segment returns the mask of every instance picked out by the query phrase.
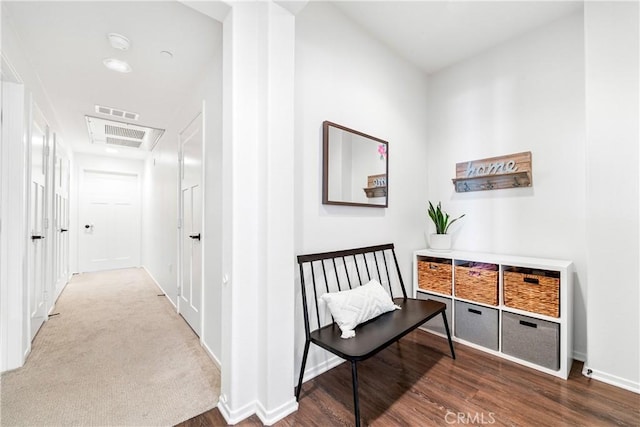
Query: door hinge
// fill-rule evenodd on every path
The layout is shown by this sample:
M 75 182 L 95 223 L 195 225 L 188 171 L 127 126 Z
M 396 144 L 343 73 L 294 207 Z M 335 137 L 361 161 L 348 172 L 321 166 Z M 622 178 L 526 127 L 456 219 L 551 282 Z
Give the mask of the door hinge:
M 47 229 L 49 228 L 49 220 L 48 218 L 44 218 L 44 228 Z
M 177 228 L 180 228 L 178 229 L 182 228 L 182 219 L 180 218 L 178 218 L 177 223 Z

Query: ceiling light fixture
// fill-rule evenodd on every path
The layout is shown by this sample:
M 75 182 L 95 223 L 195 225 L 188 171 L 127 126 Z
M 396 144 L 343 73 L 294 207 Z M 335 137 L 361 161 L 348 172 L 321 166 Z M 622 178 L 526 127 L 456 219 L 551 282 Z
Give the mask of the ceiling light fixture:
M 115 33 L 109 33 L 108 36 L 109 41 L 112 47 L 116 49 L 123 50 L 127 50 L 130 46 L 130 42 L 128 38 L 122 35 Z
M 103 60 L 103 64 L 109 69 L 115 71 L 123 73 L 127 73 L 132 71 L 131 66 L 125 61 L 113 58 L 108 58 Z

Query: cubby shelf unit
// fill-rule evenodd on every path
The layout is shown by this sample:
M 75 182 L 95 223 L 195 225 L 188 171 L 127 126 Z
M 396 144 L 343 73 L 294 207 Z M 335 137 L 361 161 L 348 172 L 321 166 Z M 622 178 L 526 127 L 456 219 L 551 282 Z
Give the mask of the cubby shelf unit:
M 484 351 L 560 378 L 567 379 L 573 362 L 573 314 L 572 310 L 573 294 L 573 262 L 566 260 L 551 259 L 462 251 L 439 251 L 424 249 L 413 253 L 413 297 L 426 299 L 432 296 L 437 299 L 448 303 L 447 316 L 452 329 L 454 341 Z M 559 278 L 559 316 L 556 317 L 511 307 L 505 305 L 504 290 L 504 271 L 514 267 L 539 272 L 548 272 Z M 502 330 L 505 318 L 511 326 L 514 318 L 531 319 L 533 323 L 538 322 L 544 326 L 551 326 L 555 332 L 554 342 L 557 347 L 558 370 L 536 362 L 535 346 L 523 349 L 524 358 L 504 353 L 503 338 L 505 334 L 511 341 L 514 336 L 513 330 Z M 497 266 L 497 304 L 493 305 L 456 296 L 455 266 L 463 262 L 491 264 Z M 487 346 L 472 342 L 459 336 L 456 318 L 456 307 L 468 307 L 469 304 L 488 309 L 497 316 L 497 349 L 492 349 Z M 451 265 L 451 294 L 419 288 L 418 261 L 440 260 Z M 426 331 L 443 336 L 438 327 L 430 321 L 421 327 Z M 521 320 L 520 324 L 530 323 Z M 547 337 L 543 335 L 543 339 L 548 341 Z

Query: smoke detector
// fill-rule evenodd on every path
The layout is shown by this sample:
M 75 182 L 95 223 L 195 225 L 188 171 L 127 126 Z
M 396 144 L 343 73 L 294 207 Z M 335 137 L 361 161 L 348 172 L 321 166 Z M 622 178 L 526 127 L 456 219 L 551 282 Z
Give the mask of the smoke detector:
M 114 33 L 109 33 L 107 36 L 111 46 L 116 49 L 123 50 L 128 50 L 130 46 L 130 42 L 128 38 L 120 34 Z
M 95 117 L 86 115 L 85 118 L 90 139 L 92 143 L 126 147 L 151 151 L 155 146 L 166 130 Z

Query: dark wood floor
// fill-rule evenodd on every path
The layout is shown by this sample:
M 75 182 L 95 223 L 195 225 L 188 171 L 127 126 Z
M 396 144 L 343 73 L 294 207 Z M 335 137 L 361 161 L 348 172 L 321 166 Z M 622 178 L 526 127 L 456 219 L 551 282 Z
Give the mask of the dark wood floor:
M 446 340 L 421 331 L 415 331 L 387 349 L 359 365 L 360 402 L 363 425 L 382 426 L 439 426 L 462 425 L 523 426 L 640 426 L 640 395 L 581 376 L 582 363 L 575 362 L 569 379 L 565 381 L 461 345 L 456 345 L 457 360 L 450 359 Z M 343 426 L 353 425 L 350 365 L 343 364 L 303 385 L 298 411 L 275 424 L 280 427 L 293 426 Z M 226 424 L 219 411 L 214 409 L 178 425 L 184 427 L 220 426 Z M 237 425 L 244 426 L 263 426 L 255 415 Z

